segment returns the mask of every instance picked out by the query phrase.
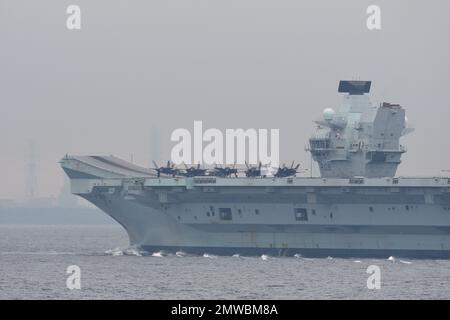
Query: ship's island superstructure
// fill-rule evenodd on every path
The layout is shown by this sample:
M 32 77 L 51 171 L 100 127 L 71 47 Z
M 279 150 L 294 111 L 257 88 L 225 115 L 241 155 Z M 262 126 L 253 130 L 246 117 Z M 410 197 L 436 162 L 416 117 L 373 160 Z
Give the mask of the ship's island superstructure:
M 400 137 L 413 130 L 406 124 L 405 110 L 398 104 L 383 103 L 374 107 L 369 100 L 370 81 L 340 81 L 338 92 L 344 93 L 343 104 L 337 111 L 325 109 L 307 148 L 319 166 L 321 177 L 310 178 L 290 176 L 262 177 L 258 175 L 236 176 L 207 175 L 165 174 L 141 167 L 112 156 L 66 156 L 61 161 L 62 167 L 71 180 L 72 193 L 87 199 L 112 217 L 127 231 L 131 244 L 150 252 L 160 251 L 173 252 L 256 255 L 263 254 L 281 255 L 346 256 L 374 256 L 450 257 L 450 179 L 442 177 L 420 178 L 394 177 L 401 158 L 406 149 L 400 142 Z

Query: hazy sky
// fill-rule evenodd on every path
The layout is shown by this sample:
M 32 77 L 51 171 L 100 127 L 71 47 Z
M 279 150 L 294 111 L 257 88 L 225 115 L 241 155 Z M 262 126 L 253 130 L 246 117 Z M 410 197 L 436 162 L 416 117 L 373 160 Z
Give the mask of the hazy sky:
M 281 162 L 296 159 L 309 168 L 309 155 L 303 150 L 314 127 L 312 120 L 320 115 L 324 107 L 337 107 L 341 100 L 336 88 L 340 79 L 372 80 L 372 102 L 387 101 L 403 105 L 416 131 L 402 140 L 409 147 L 399 170 L 398 175 L 438 175 L 440 169 L 450 169 L 450 58 L 450 2 L 445 0 L 419 1 L 331 1 L 239 0 L 97 1 L 0 0 L 0 198 L 23 198 L 27 173 L 28 139 L 35 140 L 39 189 L 41 195 L 57 194 L 63 182 L 63 174 L 57 162 L 65 154 L 113 154 L 128 160 L 133 153 L 135 163 L 149 165 L 151 134 L 160 130 L 161 159 L 168 159 L 171 147 L 170 134 L 175 128 L 192 128 L 194 120 L 202 120 L 206 128 L 280 128 Z M 71 4 L 80 5 L 82 12 L 82 30 L 70 32 L 66 27 L 66 7 Z M 366 27 L 366 7 L 374 3 L 381 7 L 382 31 L 369 31 Z

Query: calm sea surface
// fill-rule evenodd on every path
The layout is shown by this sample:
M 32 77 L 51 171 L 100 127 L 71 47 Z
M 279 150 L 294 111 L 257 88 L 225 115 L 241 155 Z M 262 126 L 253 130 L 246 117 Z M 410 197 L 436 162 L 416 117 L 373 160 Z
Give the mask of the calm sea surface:
M 26 226 L 0 225 L 0 299 L 316 299 L 320 298 L 327 299 L 413 299 L 450 298 L 450 260 L 424 260 L 350 259 L 333 258 L 311 259 L 288 257 L 253 257 L 177 256 L 142 255 L 138 250 L 128 247 L 128 240 L 124 231 L 118 226 Z M 70 290 L 66 288 L 67 270 L 68 265 L 78 265 L 81 270 L 81 290 Z M 381 290 L 371 290 L 367 289 L 367 280 L 370 275 L 366 272 L 368 265 L 377 265 L 381 271 Z

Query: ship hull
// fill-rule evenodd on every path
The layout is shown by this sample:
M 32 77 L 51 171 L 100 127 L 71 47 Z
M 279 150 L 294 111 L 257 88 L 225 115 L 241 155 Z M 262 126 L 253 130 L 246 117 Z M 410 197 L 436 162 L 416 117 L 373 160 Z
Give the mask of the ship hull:
M 450 212 L 445 205 L 424 203 L 413 205 L 401 203 L 361 203 L 360 195 L 354 195 L 354 203 L 320 203 L 308 204 L 307 201 L 294 203 L 289 201 L 275 203 L 271 200 L 252 202 L 237 202 L 235 196 L 219 196 L 220 201 L 199 202 L 197 194 L 192 194 L 190 200 L 174 203 L 160 203 L 156 195 L 148 192 L 124 196 L 122 191 L 109 194 L 94 191 L 94 195 L 84 197 L 96 205 L 124 227 L 129 236 L 130 244 L 149 252 L 163 251 L 169 253 L 180 251 L 190 254 L 238 255 L 255 255 L 292 256 L 297 254 L 307 257 L 386 257 L 393 256 L 417 258 L 450 258 Z M 296 208 L 304 208 L 309 215 L 307 221 L 296 221 L 294 213 Z M 217 215 L 220 208 L 231 208 L 232 220 L 223 221 Z M 238 208 L 243 208 L 240 217 Z M 212 217 L 212 207 L 216 212 Z
M 295 177 L 281 178 L 160 177 L 141 176 L 142 170 L 110 158 L 64 158 L 61 166 L 70 173 L 72 192 L 90 201 L 113 218 L 127 231 L 131 245 L 150 251 L 181 251 L 198 254 L 287 255 L 364 257 L 380 257 L 399 256 L 423 258 L 450 258 L 450 178 L 299 178 Z

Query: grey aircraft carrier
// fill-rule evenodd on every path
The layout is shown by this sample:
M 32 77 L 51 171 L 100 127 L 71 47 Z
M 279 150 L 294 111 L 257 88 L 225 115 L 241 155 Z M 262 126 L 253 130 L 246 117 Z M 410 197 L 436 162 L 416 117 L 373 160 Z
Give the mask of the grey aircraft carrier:
M 433 258 L 450 257 L 450 179 L 442 177 L 418 178 L 394 176 L 402 155 L 407 150 L 400 142 L 401 136 L 411 131 L 405 120 L 405 109 L 397 104 L 383 103 L 374 107 L 369 100 L 370 81 L 340 81 L 338 91 L 343 93 L 343 103 L 337 110 L 325 109 L 307 148 L 319 166 L 321 177 L 308 178 L 295 176 L 296 169 L 284 171 L 272 177 L 262 177 L 256 166 L 247 170 L 246 175 L 216 174 L 199 169 L 182 173 L 170 166 L 156 170 L 140 167 L 112 156 L 65 156 L 60 163 L 71 180 L 71 192 L 86 199 L 108 214 L 126 230 L 131 244 L 150 252 L 158 251 L 196 253 L 257 255 L 262 254 L 277 255 L 386 257 L 393 256 L 428 257 Z

